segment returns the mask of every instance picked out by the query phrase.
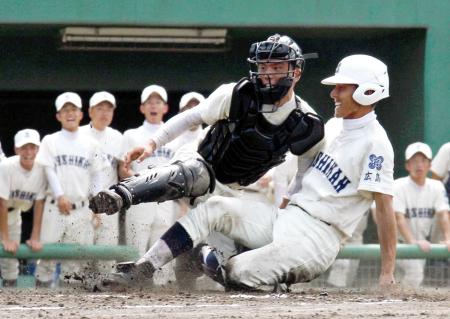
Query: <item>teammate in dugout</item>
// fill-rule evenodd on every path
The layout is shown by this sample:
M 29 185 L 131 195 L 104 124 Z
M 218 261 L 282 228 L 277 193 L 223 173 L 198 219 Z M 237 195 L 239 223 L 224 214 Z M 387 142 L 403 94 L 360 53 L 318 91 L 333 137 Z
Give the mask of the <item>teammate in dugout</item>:
M 45 190 L 47 183 L 45 176 L 44 168 L 35 161 L 40 145 L 40 135 L 36 130 L 30 129 L 24 129 L 17 132 L 14 138 L 15 151 L 17 155 L 4 159 L 0 164 L 0 243 L 7 252 L 16 253 L 19 247 L 22 221 L 21 212 L 27 212 L 33 205 L 33 225 L 30 239 L 25 242 L 34 252 L 43 249 L 40 240 L 41 224 L 44 204 Z M 3 287 L 13 287 L 17 285 L 17 280 L 19 272 L 19 264 L 17 259 L 0 259 L 0 265 L 1 277 L 3 280 Z
M 203 256 L 204 270 L 213 278 L 230 288 L 254 288 L 264 285 L 288 284 L 309 281 L 321 274 L 331 265 L 339 251 L 341 245 L 352 233 L 356 225 L 373 200 L 375 200 L 379 218 L 379 235 L 382 255 L 381 286 L 394 283 L 394 271 L 396 244 L 396 231 L 395 216 L 392 208 L 393 162 L 393 150 L 387 135 L 377 120 L 374 110 L 375 103 L 389 96 L 389 82 L 386 65 L 373 57 L 363 55 L 349 56 L 341 61 L 334 76 L 324 80 L 323 84 L 336 85 L 330 94 L 335 102 L 335 118 L 327 125 L 332 133 L 339 127 L 338 134 L 330 134 L 322 150 L 316 154 L 303 179 L 292 185 L 289 205 L 280 210 L 265 204 L 229 197 L 215 196 L 200 204 L 177 222 L 155 243 L 145 255 L 136 262 L 117 264 L 117 273 L 102 281 L 103 287 L 112 288 L 135 285 L 151 276 L 154 271 L 182 253 L 191 249 L 208 236 L 212 230 L 221 232 L 251 250 L 239 254 L 222 263 L 213 251 Z M 259 72 L 266 73 L 272 61 L 262 64 L 258 63 Z M 256 44 L 256 46 L 266 45 L 269 41 Z M 258 73 L 259 80 L 265 78 Z

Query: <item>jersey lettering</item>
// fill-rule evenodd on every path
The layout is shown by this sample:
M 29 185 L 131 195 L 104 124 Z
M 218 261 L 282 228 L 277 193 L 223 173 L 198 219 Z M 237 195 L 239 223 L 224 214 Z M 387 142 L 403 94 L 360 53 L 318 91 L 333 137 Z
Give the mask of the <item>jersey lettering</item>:
M 408 218 L 433 218 L 435 212 L 433 208 L 406 208 L 406 210 L 405 217 Z
M 36 193 L 34 192 L 30 192 L 19 190 L 11 190 L 10 193 L 10 199 L 22 200 L 27 201 L 34 201 L 36 197 Z
M 57 155 L 55 159 L 56 166 L 76 166 L 81 168 L 86 169 L 88 168 L 90 164 L 89 160 L 84 157 L 73 155 Z
M 347 185 L 351 183 L 351 182 L 345 175 L 334 160 L 328 155 L 323 153 L 324 152 L 319 152 L 311 164 L 311 166 L 323 173 L 337 193 L 345 189 Z

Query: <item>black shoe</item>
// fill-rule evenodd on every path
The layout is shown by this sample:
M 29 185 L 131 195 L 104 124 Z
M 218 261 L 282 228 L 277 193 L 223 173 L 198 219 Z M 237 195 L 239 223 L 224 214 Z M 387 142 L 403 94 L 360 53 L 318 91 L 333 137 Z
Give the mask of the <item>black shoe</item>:
M 220 264 L 214 249 L 207 245 L 201 247 L 200 251 L 199 256 L 201 267 L 204 273 L 209 277 L 220 284 L 225 286 L 225 282 L 223 274 L 223 268 Z
M 118 212 L 123 206 L 123 201 L 122 197 L 113 190 L 105 190 L 100 192 L 89 200 L 89 208 L 96 214 L 100 214 L 104 213 L 108 215 L 112 215 Z
M 117 272 L 108 275 L 102 279 L 100 284 L 94 288 L 101 291 L 110 290 L 121 290 L 129 288 L 134 288 L 145 287 L 148 283 L 149 279 L 151 279 L 155 270 L 154 266 L 149 262 L 145 262 L 138 264 L 134 262 L 123 262 L 116 265 Z

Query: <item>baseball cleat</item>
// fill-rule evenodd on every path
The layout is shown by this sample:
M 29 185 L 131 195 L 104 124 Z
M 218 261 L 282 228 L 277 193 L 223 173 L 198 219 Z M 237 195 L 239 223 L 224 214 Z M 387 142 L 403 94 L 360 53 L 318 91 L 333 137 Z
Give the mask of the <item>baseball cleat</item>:
M 89 200 L 89 208 L 96 214 L 100 214 L 104 213 L 110 215 L 117 213 L 123 206 L 123 201 L 122 197 L 113 190 L 105 190 L 100 192 Z
M 116 265 L 117 272 L 110 274 L 106 277 L 101 280 L 100 284 L 95 287 L 96 289 L 101 291 L 110 290 L 114 291 L 126 289 L 133 288 L 145 287 L 149 279 L 151 279 L 155 270 L 154 266 L 149 262 L 145 262 L 138 264 L 134 262 L 123 262 Z

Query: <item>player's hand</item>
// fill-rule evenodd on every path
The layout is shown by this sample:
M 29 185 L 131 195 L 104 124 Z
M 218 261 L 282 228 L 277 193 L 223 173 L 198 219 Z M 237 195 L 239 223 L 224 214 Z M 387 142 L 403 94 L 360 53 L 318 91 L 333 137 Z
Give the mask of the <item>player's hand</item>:
M 282 200 L 282 201 L 279 206 L 280 209 L 282 209 L 286 208 L 288 204 L 291 201 L 287 198 L 283 197 Z
M 126 154 L 124 161 L 126 166 L 130 165 L 132 161 L 136 160 L 137 162 L 141 162 L 145 159 L 152 155 L 155 149 L 156 149 L 156 145 L 154 141 L 150 140 L 148 144 L 144 147 L 136 147 L 134 148 Z
M 445 241 L 441 242 L 443 244 L 447 246 L 447 250 L 450 252 L 450 240 Z
M 431 249 L 431 245 L 429 241 L 425 240 L 418 240 L 414 243 L 417 244 L 420 248 L 421 250 L 425 252 L 429 252 Z
M 8 240 L 3 240 L 2 243 L 4 250 L 8 252 L 16 253 L 19 247 L 19 242 L 14 240 L 12 240 L 6 239 Z
M 393 286 L 396 284 L 395 280 L 394 275 L 390 273 L 389 274 L 385 274 L 381 273 L 379 279 L 379 286 L 382 288 L 388 288 Z
M 72 203 L 63 195 L 59 197 L 57 201 L 58 208 L 60 212 L 61 213 L 65 215 L 69 215 L 72 207 Z
M 42 250 L 43 246 L 41 242 L 38 240 L 31 238 L 27 240 L 26 243 L 31 249 L 33 251 L 38 251 Z

